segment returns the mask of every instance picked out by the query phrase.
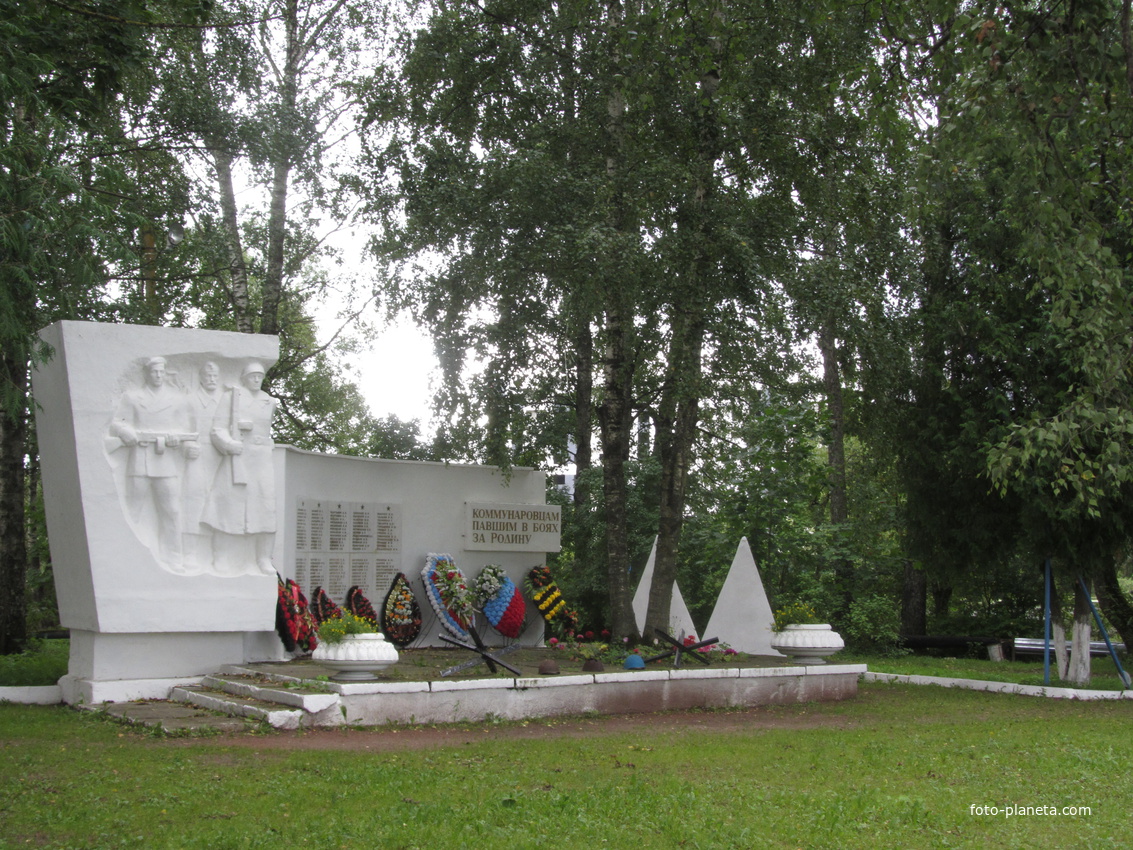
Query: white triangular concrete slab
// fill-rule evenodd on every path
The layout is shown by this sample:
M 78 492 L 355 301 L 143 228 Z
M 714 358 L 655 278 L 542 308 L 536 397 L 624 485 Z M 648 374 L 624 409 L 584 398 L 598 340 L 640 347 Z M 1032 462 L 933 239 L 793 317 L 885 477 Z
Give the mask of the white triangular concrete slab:
M 648 600 L 654 572 L 657 546 L 657 538 L 655 537 L 648 559 L 634 595 L 633 604 L 635 619 L 639 633 L 644 630 L 648 607 Z M 673 637 L 678 637 L 697 634 L 691 615 L 676 582 L 674 582 L 670 607 L 670 630 Z
M 654 570 L 657 546 L 657 537 L 655 537 L 641 577 L 638 583 L 633 600 L 633 609 L 639 634 L 644 626 L 648 605 L 648 599 Z
M 670 607 L 670 618 L 671 634 L 679 639 L 683 636 L 698 635 L 690 613 L 676 582 L 674 582 Z
M 756 564 L 746 537 L 741 540 L 705 632 L 705 637 L 715 637 L 737 650 L 749 654 L 781 657 L 781 653 L 771 647 L 774 617 Z

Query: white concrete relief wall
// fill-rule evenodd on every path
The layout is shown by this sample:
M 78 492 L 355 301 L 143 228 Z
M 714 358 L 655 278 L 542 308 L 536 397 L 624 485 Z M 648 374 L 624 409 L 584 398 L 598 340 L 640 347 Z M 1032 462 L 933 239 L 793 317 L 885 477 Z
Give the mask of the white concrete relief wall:
M 559 509 L 545 506 L 545 475 L 539 471 L 337 457 L 274 446 L 270 433 L 277 402 L 260 388 L 265 372 L 279 356 L 275 337 L 147 326 L 60 322 L 40 332 L 54 354 L 33 371 L 33 385 L 50 546 L 62 624 L 71 630 L 71 670 L 63 682 L 66 701 L 101 701 L 159 694 L 161 680 L 213 672 L 222 664 L 282 658 L 283 647 L 275 632 L 276 573 L 299 578 L 307 594 L 319 583 L 341 604 L 346 587 L 357 583 L 377 607 L 399 571 L 411 578 L 419 603 L 424 601 L 419 575 L 428 552 L 451 552 L 469 579 L 489 564 L 500 564 L 517 585 L 559 545 Z M 542 619 L 530 611 L 523 642 L 540 641 Z M 420 642 L 434 643 L 440 627 L 427 616 Z M 510 528 L 485 537 L 485 516 Z
M 288 529 L 277 546 L 280 573 L 296 579 L 308 596 L 321 586 L 336 603 L 343 603 L 348 586 L 358 585 L 377 609 L 398 573 L 405 573 L 426 616 L 419 645 L 439 645 L 440 625 L 429 609 L 420 575 L 430 552 L 450 553 L 469 581 L 488 564 L 499 564 L 520 588 L 528 571 L 546 563 L 546 552 L 559 549 L 558 508 L 545 506 L 546 473 L 517 467 L 505 473 L 493 467 L 330 456 L 279 446 L 276 450 L 280 524 Z M 555 517 L 555 531 L 524 543 L 500 542 L 491 549 L 475 539 L 476 527 L 470 518 L 473 506 L 497 506 L 500 511 L 535 510 Z M 537 611 L 528 606 L 527 626 L 519 640 L 527 645 L 542 641 L 543 623 Z M 502 639 L 481 623 L 481 631 L 486 642 L 498 645 Z
M 144 356 L 119 378 L 121 389 L 114 404 L 105 447 L 124 515 L 134 532 L 162 569 L 176 575 L 275 575 L 271 557 L 276 526 L 271 424 L 277 402 L 260 388 L 266 366 L 260 361 L 210 353 Z
M 63 624 L 71 628 L 107 633 L 270 631 L 274 626 L 274 572 L 269 572 L 275 501 L 269 425 L 274 402 L 255 386 L 257 377 L 279 357 L 276 338 L 233 333 L 60 321 L 40 333 L 55 355 L 35 370 L 33 380 L 50 543 Z M 218 486 L 240 455 L 268 515 L 257 524 L 247 520 L 253 513 L 231 498 L 218 505 Z M 226 451 L 218 431 L 239 436 L 240 449 Z

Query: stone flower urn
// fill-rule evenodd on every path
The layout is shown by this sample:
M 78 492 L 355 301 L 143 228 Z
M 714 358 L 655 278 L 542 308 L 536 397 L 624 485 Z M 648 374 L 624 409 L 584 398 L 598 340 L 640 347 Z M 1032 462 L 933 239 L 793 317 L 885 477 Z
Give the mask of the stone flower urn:
M 784 626 L 781 631 L 774 633 L 770 642 L 772 647 L 800 664 L 813 665 L 825 663 L 825 658 L 844 648 L 844 641 L 838 633 L 834 632 L 829 624 L 793 624 Z
M 398 662 L 397 649 L 378 632 L 366 633 L 344 635 L 340 641 L 335 643 L 320 643 L 312 653 L 312 660 L 335 672 L 330 679 L 340 682 L 357 682 L 374 681 L 375 674 Z

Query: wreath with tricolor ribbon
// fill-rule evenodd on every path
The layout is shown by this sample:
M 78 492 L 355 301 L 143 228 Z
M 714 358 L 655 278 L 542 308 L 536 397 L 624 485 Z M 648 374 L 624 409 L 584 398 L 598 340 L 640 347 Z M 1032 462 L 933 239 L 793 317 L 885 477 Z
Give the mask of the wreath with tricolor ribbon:
M 481 571 L 474 584 L 474 592 L 478 606 L 483 612 L 490 625 L 502 636 L 513 639 L 519 637 L 523 630 L 526 616 L 526 604 L 519 589 L 500 565 L 488 565 Z

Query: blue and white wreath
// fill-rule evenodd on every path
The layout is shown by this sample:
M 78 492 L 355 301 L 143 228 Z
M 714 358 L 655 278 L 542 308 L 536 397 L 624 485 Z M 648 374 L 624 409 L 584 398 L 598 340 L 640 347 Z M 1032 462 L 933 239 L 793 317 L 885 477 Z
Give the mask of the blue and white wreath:
M 421 575 L 426 594 L 443 627 L 454 636 L 463 640 L 471 639 L 470 631 L 474 624 L 473 597 L 464 575 L 449 554 L 429 553 Z

